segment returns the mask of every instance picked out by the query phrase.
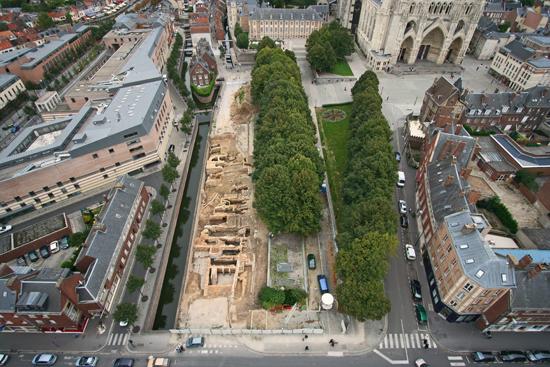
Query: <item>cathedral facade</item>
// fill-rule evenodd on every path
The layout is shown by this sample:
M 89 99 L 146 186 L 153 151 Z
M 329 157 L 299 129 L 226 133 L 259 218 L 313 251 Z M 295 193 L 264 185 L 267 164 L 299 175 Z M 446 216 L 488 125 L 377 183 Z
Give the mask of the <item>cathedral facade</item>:
M 437 64 L 449 63 L 460 64 L 465 54 L 485 5 L 485 1 L 475 0 L 448 0 L 444 1 L 424 0 L 341 0 L 338 9 L 338 16 L 343 25 L 354 31 L 357 43 L 366 57 L 370 66 L 376 70 L 385 70 L 397 63 L 414 64 L 418 61 L 426 60 Z

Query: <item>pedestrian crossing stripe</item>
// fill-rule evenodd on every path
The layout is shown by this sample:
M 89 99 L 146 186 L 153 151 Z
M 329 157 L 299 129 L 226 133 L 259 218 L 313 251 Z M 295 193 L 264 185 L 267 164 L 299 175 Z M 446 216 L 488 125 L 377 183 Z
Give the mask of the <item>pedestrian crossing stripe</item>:
M 110 334 L 109 339 L 108 337 L 107 345 L 115 346 L 122 345 L 126 345 L 128 342 L 129 337 L 129 333 L 116 333 L 114 334 Z
M 423 340 L 426 340 L 428 348 L 434 349 L 438 347 L 436 344 L 427 333 L 388 333 L 384 338 L 379 345 L 379 349 L 401 349 L 405 348 L 410 349 L 423 349 L 424 345 Z
M 448 358 L 451 367 L 463 367 L 467 365 L 465 364 L 467 363 L 463 362 L 463 357 L 461 356 L 450 356 L 446 357 Z

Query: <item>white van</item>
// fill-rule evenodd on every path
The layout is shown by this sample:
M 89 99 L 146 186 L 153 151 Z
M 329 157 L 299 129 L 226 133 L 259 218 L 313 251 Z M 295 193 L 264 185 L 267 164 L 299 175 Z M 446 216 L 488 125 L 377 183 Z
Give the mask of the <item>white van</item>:
M 405 175 L 403 171 L 398 171 L 398 177 L 397 186 L 400 187 L 404 187 L 405 183 Z

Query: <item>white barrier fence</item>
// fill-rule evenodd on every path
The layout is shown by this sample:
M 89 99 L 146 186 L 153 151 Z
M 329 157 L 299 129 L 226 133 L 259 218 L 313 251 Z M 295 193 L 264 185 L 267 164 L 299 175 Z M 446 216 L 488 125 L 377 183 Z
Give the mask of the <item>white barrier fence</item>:
M 323 334 L 324 330 L 320 328 L 285 329 L 269 329 L 265 330 L 261 329 L 213 329 L 205 328 L 207 329 L 191 328 L 184 328 L 180 329 L 170 329 L 170 333 L 174 334 L 207 335 L 286 335 L 290 334 L 294 335 L 317 334 Z

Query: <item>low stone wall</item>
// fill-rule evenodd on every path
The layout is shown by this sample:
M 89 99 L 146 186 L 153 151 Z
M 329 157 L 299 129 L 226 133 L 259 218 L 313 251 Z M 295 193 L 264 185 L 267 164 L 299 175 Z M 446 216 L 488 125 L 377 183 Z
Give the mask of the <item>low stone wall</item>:
M 321 74 L 315 73 L 314 78 L 314 82 L 317 84 L 330 84 L 342 82 L 354 82 L 358 79 L 353 76 L 341 76 L 333 74 Z
M 170 333 L 175 334 L 202 335 L 287 335 L 291 334 L 298 335 L 305 335 L 309 334 L 314 335 L 324 334 L 324 329 L 320 328 L 283 329 L 235 329 L 231 328 L 225 329 L 212 329 L 206 328 L 202 329 L 196 328 L 184 328 L 180 329 L 170 329 Z

